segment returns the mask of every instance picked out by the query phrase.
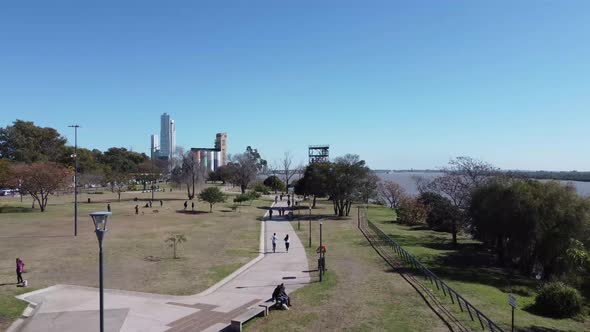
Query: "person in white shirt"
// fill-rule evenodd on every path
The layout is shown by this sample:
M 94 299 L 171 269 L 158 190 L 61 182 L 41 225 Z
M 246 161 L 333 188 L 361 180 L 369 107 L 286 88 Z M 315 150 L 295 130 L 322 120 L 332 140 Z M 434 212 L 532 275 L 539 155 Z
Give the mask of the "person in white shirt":
M 276 243 L 278 239 L 275 232 L 274 234 L 273 232 L 273 235 L 271 239 L 273 248 L 273 253 L 277 252 L 276 251 Z

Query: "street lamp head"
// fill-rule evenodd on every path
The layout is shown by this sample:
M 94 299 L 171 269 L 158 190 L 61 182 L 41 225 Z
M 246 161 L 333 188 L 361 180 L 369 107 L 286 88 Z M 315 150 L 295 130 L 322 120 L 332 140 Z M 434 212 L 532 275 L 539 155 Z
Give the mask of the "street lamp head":
M 92 218 L 93 222 L 95 226 L 95 230 L 103 232 L 107 231 L 107 221 L 108 217 L 113 213 L 109 212 L 102 211 L 100 212 L 94 212 L 89 214 Z

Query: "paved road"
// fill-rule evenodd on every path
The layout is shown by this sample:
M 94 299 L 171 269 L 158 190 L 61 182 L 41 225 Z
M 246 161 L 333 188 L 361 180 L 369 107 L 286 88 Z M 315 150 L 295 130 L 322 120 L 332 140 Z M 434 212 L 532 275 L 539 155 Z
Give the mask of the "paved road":
M 189 296 L 171 296 L 115 290 L 105 290 L 105 321 L 106 331 L 167 331 L 171 332 L 190 331 L 217 331 L 227 326 L 231 319 L 258 303 L 268 300 L 277 284 L 285 283 L 288 293 L 309 283 L 308 264 L 303 246 L 289 222 L 282 218 L 275 212 L 272 220 L 264 220 L 261 235 L 261 255 L 234 274 L 200 294 Z M 98 290 L 93 288 L 65 285 L 57 285 L 51 287 L 19 296 L 22 299 L 38 305 L 33 316 L 26 320 L 21 331 L 28 332 L 52 331 L 59 332 L 98 331 L 99 327 L 98 320 L 99 314 L 97 309 L 99 301 Z M 292 246 L 287 254 L 282 240 L 287 232 L 290 236 Z M 272 253 L 271 236 L 276 232 L 279 239 L 276 253 Z M 275 207 L 286 206 L 286 201 L 278 203 Z

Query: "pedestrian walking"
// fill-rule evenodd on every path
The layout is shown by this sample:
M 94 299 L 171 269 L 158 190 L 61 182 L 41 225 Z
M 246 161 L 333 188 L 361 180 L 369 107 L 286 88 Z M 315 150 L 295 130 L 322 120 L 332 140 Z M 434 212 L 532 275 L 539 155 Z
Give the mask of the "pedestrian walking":
M 289 199 L 287 202 L 288 207 L 292 206 L 291 205 L 291 201 Z
M 111 207 L 109 202 L 107 205 L 107 211 L 110 212 L 111 212 Z
M 160 206 L 163 207 L 163 202 L 164 201 L 160 200 Z
M 149 207 L 152 208 L 152 202 L 153 201 L 149 200 Z
M 275 232 L 274 234 L 273 232 L 273 235 L 271 239 L 273 249 L 273 253 L 277 252 L 276 251 L 276 243 L 278 239 Z
M 193 212 L 194 210 L 194 202 L 191 202 L 191 206 Z
M 18 285 L 23 284 L 24 284 L 24 281 L 22 277 L 22 274 L 24 270 L 24 264 L 20 258 L 16 258 L 16 265 L 17 283 Z
M 282 216 L 284 212 L 283 208 L 281 206 L 279 209 L 279 215 Z
M 184 210 L 186 210 L 188 205 L 187 201 L 185 201 L 184 204 Z
M 283 199 L 283 193 L 281 193 L 280 198 L 281 202 Z
M 284 239 L 286 250 L 287 254 L 289 250 L 289 236 L 287 233 Z
M 271 207 L 269 210 L 269 219 L 272 220 L 273 213 L 273 209 Z
M 279 203 L 278 202 L 278 196 L 275 196 L 275 204 Z
M 135 214 L 138 215 L 139 208 L 138 205 L 135 205 Z

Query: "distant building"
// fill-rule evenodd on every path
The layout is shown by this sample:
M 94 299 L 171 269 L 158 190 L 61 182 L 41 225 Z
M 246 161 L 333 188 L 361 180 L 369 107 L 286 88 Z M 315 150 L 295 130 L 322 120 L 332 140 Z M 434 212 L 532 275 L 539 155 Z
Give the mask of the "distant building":
M 166 113 L 161 115 L 160 145 L 159 158 L 171 160 L 173 156 L 175 148 L 175 125 L 174 120 L 170 120 L 170 115 Z
M 227 133 L 217 133 L 216 136 L 215 145 L 215 149 L 219 151 L 220 151 L 220 166 L 226 165 L 227 163 Z
M 220 166 L 221 166 L 220 162 L 221 156 L 221 151 L 214 148 L 191 148 L 191 152 L 194 153 L 198 163 L 205 169 L 212 172 L 216 170 Z
M 156 134 L 152 134 L 151 136 L 150 151 L 151 159 L 153 160 L 158 158 L 159 148 L 158 135 Z
M 191 148 L 191 152 L 194 153 L 197 160 L 201 166 L 209 171 L 216 171 L 219 167 L 227 164 L 227 133 L 216 133 L 215 146 L 214 148 Z

